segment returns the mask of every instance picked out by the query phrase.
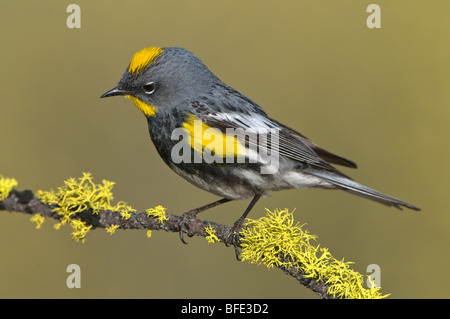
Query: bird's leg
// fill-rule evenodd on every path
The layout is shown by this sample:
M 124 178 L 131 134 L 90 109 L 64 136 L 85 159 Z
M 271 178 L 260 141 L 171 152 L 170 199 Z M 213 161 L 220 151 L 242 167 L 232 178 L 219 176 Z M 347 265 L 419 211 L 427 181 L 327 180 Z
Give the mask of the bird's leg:
M 192 236 L 186 226 L 189 221 L 196 218 L 196 215 L 201 212 L 227 202 L 232 201 L 232 199 L 224 198 L 208 204 L 191 210 L 182 214 L 180 224 L 180 228 L 179 235 L 181 240 L 184 244 L 188 244 L 187 243 L 184 239 L 184 234 L 182 233 L 186 232 L 190 238 Z
M 228 238 L 232 237 L 231 238 L 231 240 L 235 249 L 236 258 L 240 261 L 238 248 L 240 239 L 239 233 L 242 227 L 244 221 L 246 217 L 251 210 L 260 198 L 261 198 L 262 194 L 256 194 L 249 205 L 246 209 L 243 214 L 234 224 L 231 230 Z

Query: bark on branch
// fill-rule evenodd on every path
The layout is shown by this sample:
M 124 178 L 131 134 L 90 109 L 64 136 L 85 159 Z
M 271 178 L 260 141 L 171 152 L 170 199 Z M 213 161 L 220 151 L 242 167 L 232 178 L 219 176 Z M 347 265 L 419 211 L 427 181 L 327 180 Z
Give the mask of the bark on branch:
M 161 230 L 172 232 L 179 233 L 183 225 L 189 236 L 200 236 L 204 237 L 208 236 L 204 228 L 211 226 L 214 228 L 216 236 L 225 244 L 233 247 L 233 243 L 230 239 L 230 235 L 231 227 L 219 224 L 209 221 L 203 221 L 196 218 L 186 220 L 179 216 L 166 213 L 167 220 L 160 224 L 157 219 L 152 217 L 148 217 L 146 212 L 134 212 L 129 219 L 123 219 L 118 211 L 101 211 L 97 214 L 93 214 L 91 210 L 87 210 L 77 214 L 77 217 L 88 225 L 92 225 L 92 228 L 107 228 L 113 225 L 119 225 L 120 229 Z M 0 202 L 0 210 L 30 214 L 30 215 L 37 214 L 58 220 L 62 217 L 54 212 L 55 205 L 48 205 L 41 202 L 30 190 L 20 191 L 12 190 L 7 198 Z M 329 286 L 322 281 L 311 278 L 305 278 L 304 274 L 296 267 L 288 268 L 278 267 L 284 272 L 299 281 L 299 283 L 315 292 L 320 298 L 327 299 L 331 299 L 335 297 L 327 292 Z

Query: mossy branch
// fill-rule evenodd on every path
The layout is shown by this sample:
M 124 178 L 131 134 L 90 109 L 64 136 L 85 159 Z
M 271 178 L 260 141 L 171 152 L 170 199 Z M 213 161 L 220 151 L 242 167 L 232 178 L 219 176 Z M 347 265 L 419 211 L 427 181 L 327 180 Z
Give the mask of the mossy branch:
M 71 179 L 65 181 L 65 186 L 49 192 L 38 191 L 36 197 L 31 190 L 19 191 L 12 188 L 18 184 L 12 179 L 7 180 L 0 177 L 0 210 L 25 213 L 32 215 L 31 219 L 38 229 L 47 217 L 58 221 L 56 228 L 68 223 L 72 229 L 72 238 L 83 243 L 87 234 L 91 229 L 102 228 L 111 234 L 117 229 L 129 229 L 146 230 L 149 238 L 153 230 L 161 230 L 178 233 L 183 230 L 188 232 L 189 236 L 203 236 L 211 243 L 220 242 L 233 247 L 233 243 L 230 235 L 231 227 L 195 218 L 186 219 L 181 216 L 166 213 L 161 205 L 143 212 L 136 211 L 124 202 L 119 202 L 116 206 L 111 206 L 112 194 L 111 190 L 114 183 L 106 181 L 98 185 L 93 183 L 90 174 L 84 174 L 79 180 Z M 248 219 L 241 234 L 241 258 L 252 263 L 264 264 L 269 268 L 276 267 L 298 280 L 300 284 L 310 289 L 324 299 L 337 298 L 383 298 L 378 288 L 363 289 L 363 276 L 349 268 L 350 263 L 334 259 L 327 249 L 309 244 L 316 239 L 297 224 L 293 226 L 293 215 L 285 210 L 281 211 L 277 210 L 258 220 Z

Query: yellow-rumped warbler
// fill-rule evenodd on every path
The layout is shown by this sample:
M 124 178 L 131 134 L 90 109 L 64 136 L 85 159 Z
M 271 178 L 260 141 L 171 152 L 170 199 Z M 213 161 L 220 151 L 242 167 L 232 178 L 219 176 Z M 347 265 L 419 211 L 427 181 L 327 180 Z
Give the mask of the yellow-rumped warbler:
M 178 174 L 196 186 L 224 198 L 217 201 L 190 211 L 184 214 L 192 218 L 198 213 L 207 209 L 232 200 L 253 198 L 245 212 L 234 224 L 233 231 L 241 227 L 246 216 L 262 195 L 269 191 L 297 188 L 318 187 L 332 189 L 340 189 L 391 206 L 399 208 L 403 206 L 415 210 L 421 210 L 415 206 L 386 195 L 357 183 L 330 165 L 335 164 L 353 168 L 357 167 L 354 162 L 333 154 L 318 146 L 301 134 L 269 117 L 262 108 L 250 99 L 224 83 L 218 78 L 197 58 L 187 50 L 177 47 L 156 48 L 150 46 L 136 53 L 116 87 L 101 96 L 105 97 L 122 95 L 134 102 L 147 118 L 150 136 L 159 154 L 167 165 Z

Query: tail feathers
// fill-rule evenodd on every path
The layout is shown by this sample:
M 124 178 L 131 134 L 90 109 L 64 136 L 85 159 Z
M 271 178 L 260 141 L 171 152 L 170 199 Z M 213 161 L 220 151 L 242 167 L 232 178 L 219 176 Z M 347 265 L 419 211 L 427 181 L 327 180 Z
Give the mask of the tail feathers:
M 389 196 L 367 187 L 347 178 L 340 176 L 336 174 L 324 171 L 313 171 L 308 173 L 323 179 L 340 188 L 348 192 L 365 198 L 370 199 L 389 206 L 393 206 L 399 209 L 402 209 L 402 207 L 406 207 L 410 209 L 420 211 L 420 208 L 408 203 Z

